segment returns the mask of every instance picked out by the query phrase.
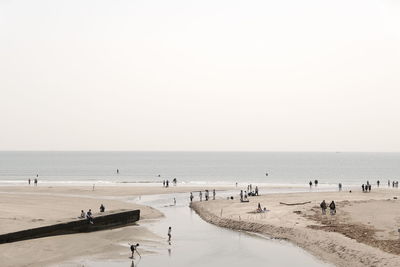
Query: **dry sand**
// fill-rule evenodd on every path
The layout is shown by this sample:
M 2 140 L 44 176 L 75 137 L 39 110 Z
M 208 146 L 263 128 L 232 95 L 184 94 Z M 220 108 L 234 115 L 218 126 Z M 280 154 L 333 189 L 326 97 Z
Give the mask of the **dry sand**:
M 165 245 L 161 238 L 150 232 L 143 226 L 143 222 L 161 217 L 161 213 L 153 208 L 125 202 L 126 199 L 134 199 L 140 195 L 196 191 L 200 187 L 175 187 L 165 188 L 153 186 L 124 186 L 120 187 L 114 186 L 96 186 L 94 192 L 91 186 L 36 186 L 6 186 L 0 187 L 0 234 L 32 228 L 76 219 L 82 210 L 92 209 L 96 217 L 100 204 L 105 204 L 106 211 L 114 211 L 122 209 L 141 209 L 141 219 L 137 224 L 126 227 L 89 233 L 57 236 L 4 244 L 0 244 L 0 252 L 1 266 L 46 266 L 70 260 L 82 258 L 89 259 L 94 258 L 117 259 L 122 257 L 127 258 L 130 254 L 128 242 L 137 242 L 148 247 L 161 247 Z M 141 253 L 152 253 L 144 251 L 141 247 Z
M 250 203 L 240 203 L 237 195 L 234 200 L 220 200 L 204 202 L 193 202 L 192 207 L 203 219 L 217 225 L 233 229 L 255 232 L 267 235 L 271 237 L 285 239 L 305 249 L 322 260 L 332 263 L 338 266 L 400 266 L 400 242 L 397 230 L 400 226 L 400 190 L 394 189 L 375 189 L 372 193 L 352 192 L 324 192 L 280 194 L 272 194 L 249 198 Z M 337 214 L 333 216 L 329 215 L 322 216 L 319 205 L 324 198 L 329 206 L 330 201 L 335 200 L 337 207 Z M 263 213 L 256 213 L 257 203 L 271 211 Z M 289 203 L 299 203 L 312 201 L 308 204 L 291 206 L 280 204 L 280 202 Z M 398 201 L 393 197 L 399 197 Z

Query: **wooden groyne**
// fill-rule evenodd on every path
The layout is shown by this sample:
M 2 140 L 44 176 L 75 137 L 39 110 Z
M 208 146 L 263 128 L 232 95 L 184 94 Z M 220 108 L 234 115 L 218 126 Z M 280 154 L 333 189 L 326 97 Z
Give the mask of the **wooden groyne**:
M 140 219 L 140 210 L 131 210 L 127 211 L 123 211 L 101 215 L 97 215 L 93 220 L 93 224 L 89 223 L 87 219 L 79 219 L 62 223 L 35 228 L 9 233 L 0 235 L 0 244 L 30 239 L 52 236 L 77 233 L 89 232 L 125 226 L 134 223 Z

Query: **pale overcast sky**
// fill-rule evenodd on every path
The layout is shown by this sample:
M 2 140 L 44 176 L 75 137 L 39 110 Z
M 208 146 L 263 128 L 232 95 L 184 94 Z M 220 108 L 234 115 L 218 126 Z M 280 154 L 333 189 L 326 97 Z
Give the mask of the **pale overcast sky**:
M 155 0 L 31 1 L 0 0 L 0 150 L 225 150 L 290 151 L 400 151 L 400 5 L 398 0 L 317 0 L 241 1 L 227 0 L 175 1 Z

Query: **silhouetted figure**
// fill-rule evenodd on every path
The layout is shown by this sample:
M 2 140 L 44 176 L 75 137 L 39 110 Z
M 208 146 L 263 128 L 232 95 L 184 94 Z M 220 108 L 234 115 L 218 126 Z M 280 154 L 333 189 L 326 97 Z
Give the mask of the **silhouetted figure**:
M 29 186 L 31 183 L 31 179 L 29 177 L 28 182 Z
M 36 187 L 38 183 L 38 179 L 35 178 L 34 180 L 34 184 Z
M 380 181 L 378 179 L 377 184 L 378 189 L 380 185 Z
M 320 206 L 322 210 L 322 215 L 326 215 L 326 211 L 327 207 L 325 200 L 323 200 L 320 205 Z
M 214 188 L 213 191 L 213 200 L 215 200 L 216 192 Z
M 362 191 L 365 192 L 365 187 L 363 183 L 362 186 Z
M 90 208 L 89 210 L 86 214 L 86 217 L 89 223 L 93 224 L 93 218 L 92 213 Z
M 200 190 L 199 195 L 200 201 L 202 201 L 202 192 Z
M 310 190 L 312 187 L 312 183 L 313 185 L 312 181 L 309 182 Z
M 137 250 L 138 245 L 139 246 L 138 242 L 136 245 L 130 245 L 130 249 L 132 254 L 131 258 L 134 258 L 134 256 L 135 250 L 136 252 L 139 256 L 140 258 L 141 256 Z
M 339 187 L 339 191 L 342 191 L 342 184 L 340 182 L 338 186 Z
M 336 214 L 336 206 L 334 202 L 335 201 L 332 201 L 329 206 L 330 210 L 330 214 L 332 215 Z
M 255 189 L 255 195 L 258 196 L 259 196 L 258 190 L 258 186 L 256 186 Z
M 101 204 L 100 208 L 100 212 L 104 212 L 105 210 L 105 208 L 103 204 Z
M 118 170 L 117 168 L 116 173 L 119 174 L 119 169 Z
M 314 182 L 315 186 L 316 188 L 318 184 L 318 180 L 315 180 Z
M 172 230 L 171 225 L 168 229 L 168 240 L 170 243 L 171 239 L 171 234 Z
M 194 197 L 193 196 L 192 192 L 190 192 L 190 202 L 192 202 Z

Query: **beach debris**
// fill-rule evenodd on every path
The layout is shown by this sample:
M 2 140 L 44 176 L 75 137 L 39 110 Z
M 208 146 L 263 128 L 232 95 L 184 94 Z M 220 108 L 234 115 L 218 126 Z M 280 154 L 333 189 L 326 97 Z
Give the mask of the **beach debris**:
M 307 202 L 292 203 L 288 203 L 280 202 L 280 204 L 285 205 L 291 206 L 296 205 L 303 205 L 311 203 L 311 201 L 307 201 Z

